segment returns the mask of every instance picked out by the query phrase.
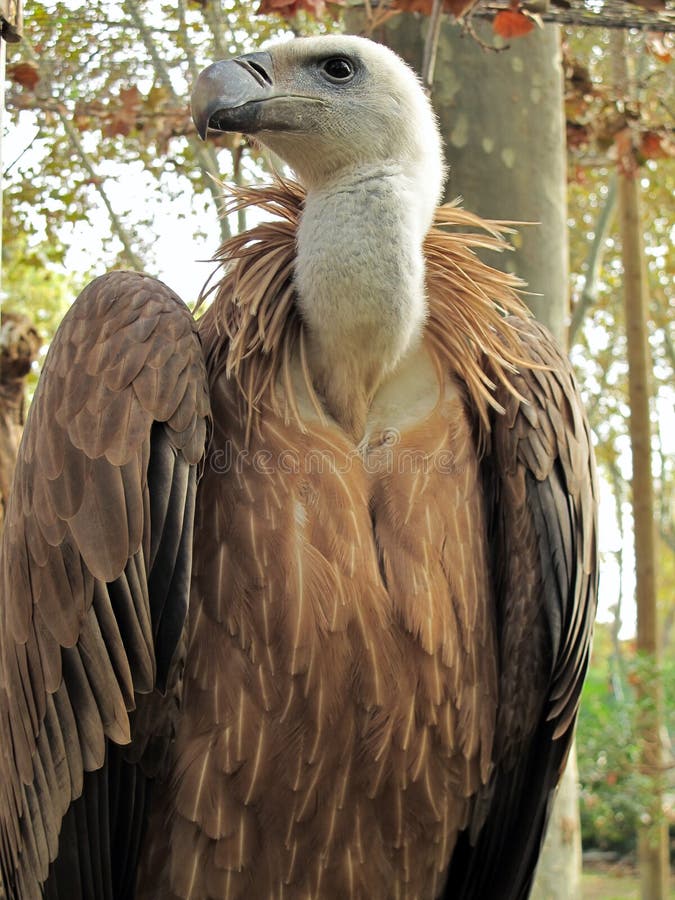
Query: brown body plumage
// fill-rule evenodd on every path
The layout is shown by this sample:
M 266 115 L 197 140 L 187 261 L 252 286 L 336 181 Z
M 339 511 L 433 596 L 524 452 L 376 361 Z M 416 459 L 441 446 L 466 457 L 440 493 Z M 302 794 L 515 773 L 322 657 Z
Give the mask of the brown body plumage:
M 0 694 L 0 863 L 9 897 L 86 897 L 143 897 L 227 900 L 238 898 L 520 898 L 528 891 L 552 793 L 569 747 L 588 650 L 595 592 L 595 494 L 591 446 L 570 368 L 545 331 L 526 317 L 514 279 L 478 261 L 474 247 L 499 248 L 504 225 L 485 223 L 456 206 L 442 207 L 425 241 L 427 314 L 420 340 L 370 391 L 358 436 L 332 416 L 312 369 L 311 333 L 303 319 L 293 278 L 304 192 L 293 183 L 279 182 L 265 190 L 235 193 L 234 204 L 259 206 L 281 217 L 227 243 L 219 257 L 226 271 L 196 333 L 188 312 L 163 284 L 132 273 L 113 273 L 93 283 L 76 302 L 54 341 L 26 430 L 3 543 Z
M 164 860 L 171 855 L 175 896 L 250 897 L 389 897 L 393 884 L 410 897 L 434 897 L 440 890 L 457 831 L 468 823 L 469 799 L 489 778 L 494 735 L 497 688 L 495 633 L 486 554 L 486 531 L 475 428 L 466 403 L 466 386 L 448 366 L 483 375 L 475 342 L 462 344 L 448 326 L 460 309 L 471 319 L 474 304 L 505 330 L 494 305 L 475 285 L 495 279 L 503 305 L 523 312 L 506 279 L 481 264 L 464 246 L 481 239 L 433 232 L 428 241 L 437 254 L 438 303 L 432 292 L 428 341 L 414 367 L 427 366 L 432 401 L 393 416 L 377 397 L 367 435 L 359 445 L 324 415 L 301 360 L 302 327 L 290 296 L 275 333 L 265 326 L 270 312 L 281 308 L 267 285 L 293 264 L 293 221 L 300 212 L 298 188 L 283 185 L 251 196 L 282 203 L 289 229 L 265 225 L 225 246 L 224 257 L 241 254 L 199 327 L 208 359 L 212 360 L 211 396 L 215 426 L 198 502 L 197 527 L 204 538 L 196 550 L 183 706 L 175 753 L 176 798 L 159 806 L 154 822 L 157 868 L 149 859 L 148 896 L 154 896 L 163 871 L 162 896 L 173 896 Z M 485 327 L 485 344 L 508 353 L 490 325 Z M 455 302 L 448 305 L 442 278 L 454 274 Z M 443 211 L 443 219 L 479 222 L 456 209 Z M 483 402 L 489 396 L 478 375 L 471 385 Z M 173 833 L 160 828 L 165 819 L 174 820 Z M 518 339 L 509 333 L 512 357 Z M 223 347 L 218 325 L 229 335 Z

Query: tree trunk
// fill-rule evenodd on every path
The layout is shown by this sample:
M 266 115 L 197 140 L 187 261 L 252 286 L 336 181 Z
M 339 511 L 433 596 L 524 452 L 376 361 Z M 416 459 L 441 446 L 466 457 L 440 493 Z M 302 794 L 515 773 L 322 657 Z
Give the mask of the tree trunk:
M 491 54 L 447 21 L 442 28 L 437 50 L 432 100 L 440 121 L 449 171 L 446 199 L 461 195 L 467 208 L 485 217 L 539 223 L 521 228 L 513 240 L 514 254 L 491 257 L 490 263 L 517 273 L 528 285 L 527 302 L 539 321 L 546 325 L 564 345 L 569 312 L 566 204 L 566 151 L 563 108 L 563 78 L 558 27 L 547 26 L 513 42 L 512 48 Z M 554 806 L 547 838 L 531 898 L 575 900 L 580 896 L 581 847 L 576 758 L 573 752 Z M 428 23 L 427 19 L 402 14 L 391 19 L 372 36 L 391 47 L 419 72 Z M 364 22 L 353 17 L 348 23 L 348 31 L 362 30 Z M 488 42 L 491 37 L 486 27 L 479 23 L 476 30 Z
M 577 900 L 582 896 L 581 887 L 582 856 L 581 835 L 578 793 L 578 772 L 576 750 L 577 745 L 573 744 L 564 774 L 559 785 L 547 833 L 529 900 Z
M 446 194 L 448 200 L 460 195 L 468 209 L 485 217 L 539 223 L 521 227 L 514 239 L 515 254 L 491 258 L 491 263 L 514 271 L 528 283 L 528 302 L 536 317 L 562 341 L 568 314 L 568 258 L 566 212 L 566 155 L 563 107 L 563 78 L 558 27 L 547 26 L 513 42 L 512 47 L 499 53 L 488 53 L 456 27 L 446 22 L 442 28 L 437 52 L 432 101 L 439 117 L 449 171 Z M 426 20 L 403 14 L 392 19 L 373 36 L 389 45 L 419 72 L 427 26 Z M 491 36 L 479 22 L 476 30 L 488 41 Z
M 661 736 L 661 724 L 663 720 L 663 693 L 660 674 L 660 647 L 656 587 L 656 555 L 653 484 L 651 465 L 651 429 L 649 403 L 650 391 L 649 381 L 650 363 L 646 321 L 648 312 L 647 290 L 640 210 L 638 172 L 627 171 L 619 174 L 619 201 L 624 273 L 624 298 L 629 372 L 630 426 L 632 457 L 632 494 L 636 571 L 636 596 L 638 615 L 637 650 L 641 658 L 638 679 L 639 710 L 638 733 L 642 746 L 641 763 L 649 785 L 644 790 L 645 808 L 639 838 L 641 893 L 643 900 L 665 900 L 668 896 L 668 829 L 663 810 L 664 778 L 664 757 Z
M 642 900 L 667 900 L 669 879 L 668 828 L 664 813 L 665 757 L 661 734 L 663 719 L 663 687 L 660 669 L 661 646 L 657 606 L 655 509 L 652 464 L 650 405 L 651 388 L 650 381 L 651 364 L 647 327 L 649 304 L 640 201 L 639 170 L 632 135 L 629 122 L 617 141 L 619 220 L 622 245 L 624 311 L 626 325 L 632 466 L 632 500 L 636 580 L 638 666 L 636 684 L 638 700 L 637 736 L 641 746 L 641 767 L 645 782 L 642 792 L 643 807 L 638 842 Z M 635 96 L 637 79 L 634 70 L 636 58 L 630 55 L 624 32 L 620 31 L 612 37 L 612 59 L 616 95 L 629 100 Z

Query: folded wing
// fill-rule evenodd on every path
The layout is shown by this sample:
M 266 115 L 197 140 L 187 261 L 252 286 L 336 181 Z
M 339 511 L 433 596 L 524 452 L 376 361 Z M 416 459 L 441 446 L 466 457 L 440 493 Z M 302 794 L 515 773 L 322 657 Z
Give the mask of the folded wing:
M 0 615 L 0 865 L 8 898 L 104 898 L 131 896 L 150 787 L 171 728 L 172 696 L 160 698 L 174 682 L 188 600 L 197 468 L 205 449 L 209 408 L 203 357 L 192 316 L 181 300 L 159 281 L 130 272 L 115 272 L 91 282 L 69 310 L 51 346 L 23 435 L 5 526 L 0 561 L 3 600 Z
M 588 662 L 597 591 L 596 526 L 597 490 L 590 435 L 570 365 L 544 328 L 533 321 L 513 323 L 521 334 L 523 351 L 535 365 L 511 379 L 520 398 L 501 386 L 495 394 L 506 413 L 494 416 L 490 451 L 483 462 L 495 596 L 501 673 L 493 775 L 483 794 L 477 799 L 472 826 L 460 838 L 451 863 L 445 895 L 446 899 L 517 900 L 528 896 L 555 789 L 570 749 L 582 685 Z

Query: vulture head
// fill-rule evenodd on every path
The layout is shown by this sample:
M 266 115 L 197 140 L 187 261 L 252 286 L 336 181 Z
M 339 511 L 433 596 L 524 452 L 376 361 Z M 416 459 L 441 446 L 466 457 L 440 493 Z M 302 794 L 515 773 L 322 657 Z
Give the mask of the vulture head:
M 392 50 L 366 39 L 347 35 L 299 38 L 267 50 L 212 64 L 199 77 L 192 96 L 193 118 L 203 139 L 208 131 L 237 131 L 254 136 L 288 164 L 308 191 L 357 171 L 370 171 L 390 166 L 419 179 L 430 221 L 439 200 L 443 181 L 443 155 L 435 116 L 415 74 Z
M 414 72 L 392 50 L 354 35 L 295 39 L 267 50 L 212 64 L 199 76 L 192 95 L 192 115 L 202 138 L 210 131 L 237 131 L 252 135 L 287 162 L 307 192 L 298 232 L 295 277 L 298 307 L 306 329 L 309 365 L 313 381 L 330 413 L 357 441 L 363 436 L 368 409 L 378 388 L 409 354 L 417 350 L 427 313 L 423 243 L 441 194 L 444 175 L 442 147 L 435 116 Z

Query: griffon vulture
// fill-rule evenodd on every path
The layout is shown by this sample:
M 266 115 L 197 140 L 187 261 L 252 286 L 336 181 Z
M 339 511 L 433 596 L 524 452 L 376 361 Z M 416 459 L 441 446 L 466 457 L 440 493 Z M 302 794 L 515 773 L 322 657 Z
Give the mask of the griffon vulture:
M 501 246 L 503 228 L 452 206 L 437 208 L 444 176 L 437 122 L 413 72 L 386 48 L 355 37 L 304 38 L 210 66 L 199 78 L 191 101 L 197 129 L 247 132 L 284 159 L 298 179 L 237 193 L 234 204 L 260 206 L 277 217 L 225 243 L 214 301 L 198 323 L 168 287 L 144 275 L 118 271 L 91 282 L 68 312 L 51 347 L 21 446 L 2 550 L 0 726 L 0 860 L 8 898 L 237 900 L 526 898 L 552 797 L 570 744 L 588 653 L 595 598 L 595 491 L 590 437 L 570 367 L 546 331 L 528 318 L 517 295 L 518 282 L 480 262 L 474 248 Z

